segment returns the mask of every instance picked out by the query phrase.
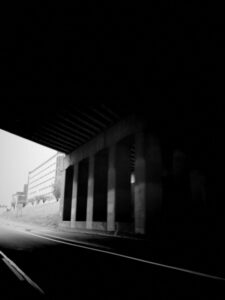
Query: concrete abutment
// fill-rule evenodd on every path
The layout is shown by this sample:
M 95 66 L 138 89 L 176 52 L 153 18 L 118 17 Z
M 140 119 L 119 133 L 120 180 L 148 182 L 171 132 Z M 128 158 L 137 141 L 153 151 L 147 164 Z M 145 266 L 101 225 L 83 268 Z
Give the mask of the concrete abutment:
M 195 176 L 196 172 L 182 170 L 181 162 L 176 153 L 180 153 L 184 158 L 178 138 L 175 142 L 168 143 L 170 137 L 152 131 L 147 122 L 133 116 L 119 122 L 109 129 L 65 157 L 64 162 L 64 181 L 62 185 L 63 195 L 60 208 L 61 219 L 64 226 L 69 226 L 76 229 L 87 230 L 96 230 L 114 234 L 121 233 L 125 234 L 151 236 L 157 233 L 166 224 L 161 221 L 166 209 L 166 220 L 173 220 L 173 214 L 180 212 L 174 212 L 171 204 L 175 198 L 179 196 L 179 190 L 182 185 L 190 181 L 187 191 L 190 190 L 189 207 L 192 200 L 199 201 L 199 189 L 204 197 L 204 188 L 199 185 L 199 176 Z M 191 178 L 182 183 L 178 179 L 187 178 Z M 180 211 L 186 206 L 184 198 Z M 181 177 L 175 174 L 180 171 Z M 168 206 L 172 207 L 167 210 Z

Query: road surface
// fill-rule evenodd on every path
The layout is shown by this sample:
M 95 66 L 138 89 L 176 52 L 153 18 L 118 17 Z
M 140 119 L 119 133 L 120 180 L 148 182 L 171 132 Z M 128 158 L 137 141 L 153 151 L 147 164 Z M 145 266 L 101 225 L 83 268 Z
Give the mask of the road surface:
M 116 252 L 108 247 L 99 247 L 96 245 L 82 245 L 66 239 L 52 237 L 48 232 L 41 232 L 17 230 L 16 228 L 0 226 L 0 251 L 18 267 L 43 291 L 46 299 L 91 299 L 94 297 L 96 299 L 192 299 L 192 297 L 198 297 L 198 299 L 224 299 L 224 281 L 219 279 L 203 276 L 190 272 L 190 273 L 174 268 L 159 265 L 156 263 L 145 260 L 132 259 L 132 257 L 124 255 L 110 254 Z M 7 275 L 5 270 L 1 269 L 1 281 L 12 288 L 13 284 L 11 278 L 15 281 L 15 274 Z M 7 299 L 2 296 L 1 299 Z

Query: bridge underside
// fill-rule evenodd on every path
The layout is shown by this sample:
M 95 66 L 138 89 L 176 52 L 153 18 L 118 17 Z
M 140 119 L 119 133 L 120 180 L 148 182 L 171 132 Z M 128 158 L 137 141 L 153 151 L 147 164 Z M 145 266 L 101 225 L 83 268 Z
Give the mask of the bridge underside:
M 95 230 L 113 234 L 144 235 L 151 237 L 157 237 L 201 240 L 212 236 L 216 237 L 222 229 L 224 221 L 224 212 L 222 200 L 224 195 L 223 186 L 224 143 L 221 138 L 222 128 L 206 126 L 203 119 L 200 127 L 195 123 L 185 128 L 168 124 L 168 127 L 157 125 L 143 115 L 134 114 L 121 120 L 88 142 L 67 155 L 64 162 L 64 184 L 62 188 L 62 198 L 60 211 L 61 221 L 61 226 L 78 230 Z
M 34 97 L 31 103 L 17 101 L 18 103 L 7 101 L 1 111 L 0 128 L 43 145 L 68 154 L 76 148 L 90 140 L 104 130 L 111 126 L 123 116 L 127 114 L 128 110 L 123 109 L 101 104 L 99 105 L 93 105 L 85 103 L 73 103 L 68 100 L 63 99 L 59 97 L 54 101 L 40 101 Z
M 224 222 L 224 209 L 223 205 L 224 193 L 224 130 L 222 126 L 222 112 L 215 106 L 203 106 L 187 102 L 166 103 L 159 100 L 145 103 L 119 103 L 96 104 L 60 102 L 54 104 L 49 102 L 35 106 L 31 103 L 26 105 L 22 102 L 17 104 L 7 103 L 1 111 L 0 127 L 3 129 L 66 154 L 64 165 L 64 183 L 62 187 L 61 208 L 60 213 L 62 226 L 85 230 L 99 230 L 112 233 L 142 234 L 153 235 L 166 234 L 167 230 L 185 237 L 184 232 L 190 236 L 205 235 L 209 232 L 215 237 L 223 234 Z M 182 231 L 180 235 L 178 228 Z
M 29 13 L 16 13 L 15 26 L 8 26 L 12 11 L 3 26 L 12 32 L 5 34 L 5 40 L 1 40 L 4 49 L 1 70 L 1 95 L 0 128 L 66 154 L 62 173 L 64 180 L 61 188 L 60 215 L 60 225 L 68 230 L 78 230 L 111 234 L 126 234 L 168 241 L 174 240 L 193 241 L 190 245 L 208 252 L 210 257 L 219 257 L 219 269 L 224 263 L 225 246 L 224 241 L 225 215 L 224 202 L 224 111 L 222 104 L 224 97 L 223 69 L 224 51 L 221 43 L 223 19 L 211 6 L 183 8 L 163 7 L 160 0 L 158 7 L 147 9 L 143 18 L 143 8 L 138 13 L 137 6 L 119 11 L 118 7 L 108 16 L 98 8 L 97 13 L 85 6 L 84 12 L 64 10 L 61 5 L 49 22 L 42 8 L 39 21 Z
M 157 128 L 161 130 L 170 127 L 171 133 L 180 131 L 180 135 L 185 134 L 184 130 L 205 127 L 216 128 L 220 127 L 223 119 L 222 111 L 215 105 L 203 105 L 194 100 L 192 103 L 190 100 L 176 101 L 168 102 L 163 99 L 153 94 L 147 101 L 140 97 L 140 101 L 136 100 L 132 102 L 132 98 L 128 101 L 120 101 L 120 97 L 112 101 L 96 102 L 78 101 L 72 100 L 66 97 L 56 97 L 55 101 L 47 100 L 43 98 L 33 97 L 31 102 L 25 101 L 20 101 L 20 97 L 17 101 L 6 100 L 1 108 L 0 128 L 43 145 L 67 154 L 78 148 L 122 119 L 132 114 L 138 115 L 140 119 L 147 119 L 151 124 L 152 128 Z

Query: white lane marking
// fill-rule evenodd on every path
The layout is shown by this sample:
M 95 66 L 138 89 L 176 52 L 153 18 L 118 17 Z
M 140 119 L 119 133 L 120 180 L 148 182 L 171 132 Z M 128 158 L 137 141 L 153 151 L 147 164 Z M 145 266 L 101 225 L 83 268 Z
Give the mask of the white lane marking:
M 19 280 L 24 281 L 24 279 L 16 269 L 12 267 L 12 265 L 4 258 L 2 259 L 3 261 L 10 269 L 16 276 Z
M 35 234 L 39 234 L 43 236 L 43 235 L 51 238 L 59 239 L 59 243 L 61 239 L 62 240 L 68 242 L 75 243 L 77 245 L 81 244 L 82 246 L 85 245 L 90 245 L 90 243 L 85 242 L 81 241 L 83 242 L 76 241 L 69 239 L 58 236 L 50 235 L 49 234 L 37 231 L 36 231 L 37 233 Z M 18 228 L 14 229 L 14 230 L 24 233 L 32 234 L 32 232 L 31 231 L 26 229 L 25 230 L 23 229 L 19 229 Z M 111 249 L 110 247 L 102 246 L 100 247 L 106 249 Z M 92 243 L 95 247 L 97 247 L 100 245 Z
M 19 273 L 20 277 L 22 277 L 24 278 L 19 280 L 23 280 L 25 279 L 33 288 L 37 289 L 40 293 L 45 294 L 43 290 L 32 280 L 15 264 L 12 260 L 10 260 L 1 250 L 0 253 L 3 256 L 3 260 L 10 268 L 12 271 L 14 268 L 14 274 L 16 274 L 15 272 Z M 7 264 L 6 262 L 7 260 Z
M 154 262 L 142 259 L 113 252 L 99 249 L 78 244 L 76 244 L 75 240 L 73 243 L 59 240 L 43 236 L 31 232 L 27 232 L 23 231 L 26 233 L 40 238 L 45 239 L 56 242 L 72 246 L 86 249 L 102 253 L 109 254 L 115 256 L 124 258 L 152 265 L 164 268 L 182 272 L 198 276 L 216 280 L 225 281 L 225 278 L 204 273 L 190 270 L 182 268 L 172 266 Z
M 46 236 L 52 238 L 59 239 L 59 241 L 62 240 L 68 242 L 75 243 L 76 245 L 79 244 L 77 245 L 81 244 L 82 246 L 85 245 L 90 245 L 89 243 L 85 242 L 76 241 L 69 239 L 57 236 L 51 235 L 44 233 L 40 232 L 39 234 L 43 236 Z M 102 248 L 107 249 L 111 249 L 110 247 L 102 246 L 101 246 Z M 97 244 L 95 244 L 93 243 L 92 245 L 96 247 L 100 246 Z M 24 232 L 23 230 L 22 232 Z

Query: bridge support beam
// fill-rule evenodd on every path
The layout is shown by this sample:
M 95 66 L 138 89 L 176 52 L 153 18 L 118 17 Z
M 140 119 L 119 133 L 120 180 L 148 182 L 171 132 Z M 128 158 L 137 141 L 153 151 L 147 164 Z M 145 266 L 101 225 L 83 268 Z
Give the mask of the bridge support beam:
M 135 148 L 136 152 L 135 167 L 135 176 L 134 195 L 134 199 L 135 221 L 135 233 L 140 234 L 145 234 L 146 228 L 146 193 L 147 195 L 146 186 L 146 167 L 145 150 L 144 152 L 145 147 L 144 143 L 145 143 L 144 132 L 140 132 L 136 134 L 135 139 Z
M 59 213 L 60 222 L 64 221 L 63 220 L 63 212 L 64 202 L 65 186 L 66 174 L 66 170 L 64 169 L 63 168 L 62 173 L 61 185 L 60 194 L 61 195 L 60 198 Z
M 160 229 L 159 226 L 160 226 L 162 203 L 163 188 L 162 185 L 162 175 L 163 171 L 161 147 L 158 139 L 150 134 L 147 134 L 146 149 L 146 182 L 147 186 L 146 201 L 146 210 L 147 214 L 146 225 L 146 233 L 153 236 L 157 235 Z
M 87 209 L 86 224 L 86 228 L 88 229 L 92 229 L 93 217 L 93 213 L 94 195 L 94 155 L 91 155 L 89 159 L 89 167 L 88 180 L 87 203 Z
M 114 232 L 145 234 L 150 223 L 146 219 L 153 220 L 156 211 L 161 199 L 161 191 L 160 180 L 158 175 L 160 167 L 160 151 L 157 140 L 150 135 L 143 132 L 147 125 L 136 119 L 130 118 L 119 123 L 70 154 L 66 156 L 64 161 L 66 168 L 73 166 L 74 173 L 70 216 L 63 220 L 63 226 L 70 226 L 78 229 L 99 230 Z M 65 197 L 64 202 L 68 208 L 69 201 Z
M 135 233 L 140 234 L 145 234 L 157 230 L 156 227 L 159 219 L 159 215 L 161 210 L 162 200 L 162 162 L 161 149 L 158 140 L 149 133 L 140 132 L 136 134 L 135 144 L 136 146 L 135 175 L 134 201 L 135 213 Z
M 129 138 L 127 138 L 122 140 L 116 144 L 116 184 L 115 188 L 116 196 L 116 204 L 115 208 L 116 210 L 116 214 L 115 218 L 117 226 L 126 226 L 131 223 L 131 173 L 130 150 L 131 146 L 129 142 Z
M 77 199 L 78 181 L 78 164 L 75 164 L 74 167 L 73 180 L 72 193 L 72 197 L 71 214 L 71 227 L 73 228 L 75 227 L 76 215 Z
M 110 231 L 115 231 L 115 213 L 116 193 L 116 168 L 115 164 L 116 154 L 116 145 L 114 145 L 110 147 L 109 152 L 109 156 L 108 175 L 108 183 L 107 202 L 107 230 Z
M 64 197 L 63 215 L 63 220 L 66 221 L 71 221 L 71 215 L 72 199 L 73 181 L 73 166 L 69 166 L 65 171 L 65 180 Z

